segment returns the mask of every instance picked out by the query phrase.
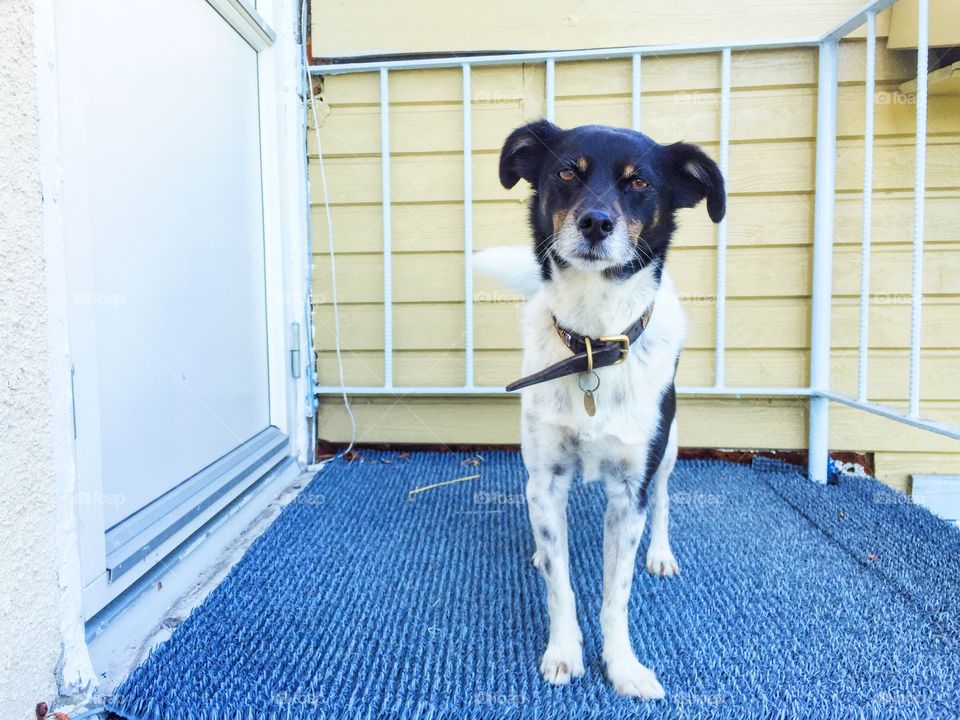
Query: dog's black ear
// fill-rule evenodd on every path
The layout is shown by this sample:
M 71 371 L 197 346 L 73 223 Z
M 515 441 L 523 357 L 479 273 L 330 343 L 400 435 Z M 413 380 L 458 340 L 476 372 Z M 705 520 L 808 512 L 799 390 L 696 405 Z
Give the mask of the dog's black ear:
M 534 183 L 554 141 L 563 131 L 548 120 L 538 120 L 513 131 L 505 142 L 500 154 L 499 173 L 501 184 L 507 189 L 514 187 L 521 178 Z
M 675 206 L 679 208 L 693 207 L 706 197 L 708 214 L 713 222 L 719 223 L 725 215 L 726 195 L 724 179 L 718 165 L 696 145 L 679 142 L 666 147 L 674 179 L 674 196 Z

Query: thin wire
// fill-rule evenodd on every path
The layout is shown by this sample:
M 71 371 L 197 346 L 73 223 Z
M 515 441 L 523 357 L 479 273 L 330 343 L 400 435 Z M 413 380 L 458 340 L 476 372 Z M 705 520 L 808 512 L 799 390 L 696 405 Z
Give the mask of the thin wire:
M 304 78 L 308 89 L 310 106 L 314 129 L 327 229 L 329 255 L 331 267 L 331 286 L 335 331 L 335 350 L 338 366 L 339 381 L 344 407 L 349 417 L 351 426 L 351 435 L 349 445 L 334 457 L 309 467 L 313 470 L 318 470 L 327 464 L 344 456 L 353 449 L 356 438 L 356 422 L 346 390 L 341 344 L 341 330 L 337 286 L 337 279 L 333 227 L 321 140 L 312 79 L 309 72 L 309 59 L 307 51 L 307 0 L 301 0 L 301 44 L 303 51 L 303 66 Z

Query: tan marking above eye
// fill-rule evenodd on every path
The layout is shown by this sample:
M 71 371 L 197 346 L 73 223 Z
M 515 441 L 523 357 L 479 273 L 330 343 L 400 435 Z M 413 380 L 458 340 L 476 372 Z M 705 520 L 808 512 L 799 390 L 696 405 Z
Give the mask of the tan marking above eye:
M 574 180 L 576 177 L 576 173 L 572 170 L 568 168 L 564 168 L 557 174 L 561 179 L 568 182 Z
M 625 165 L 621 177 L 628 178 L 633 175 L 636 169 L 633 165 Z
M 588 162 L 586 157 L 580 156 L 576 161 L 576 165 L 578 169 L 582 172 L 586 172 L 588 168 Z

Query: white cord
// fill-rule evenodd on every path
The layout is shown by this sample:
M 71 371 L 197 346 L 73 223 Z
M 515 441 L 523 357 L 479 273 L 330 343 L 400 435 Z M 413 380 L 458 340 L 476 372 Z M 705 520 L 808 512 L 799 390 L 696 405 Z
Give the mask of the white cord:
M 341 347 L 340 318 L 337 289 L 335 252 L 333 228 L 318 119 L 312 81 L 309 71 L 309 58 L 307 52 L 307 0 L 301 0 L 301 43 L 303 51 L 303 65 L 304 79 L 307 86 L 317 148 L 319 168 L 327 229 L 331 275 L 332 302 L 335 326 L 335 351 L 337 359 L 340 385 L 344 407 L 349 417 L 351 426 L 351 435 L 349 445 L 334 457 L 308 467 L 310 471 L 319 470 L 329 462 L 341 458 L 352 450 L 356 440 L 356 422 L 345 387 L 344 368 Z

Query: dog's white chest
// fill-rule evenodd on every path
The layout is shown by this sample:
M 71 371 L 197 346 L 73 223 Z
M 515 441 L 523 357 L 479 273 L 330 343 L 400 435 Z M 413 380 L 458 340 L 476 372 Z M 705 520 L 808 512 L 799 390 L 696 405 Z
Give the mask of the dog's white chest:
M 685 329 L 682 313 L 672 282 L 665 276 L 656 294 L 655 308 L 645 332 L 631 349 L 627 362 L 595 370 L 599 385 L 593 392 L 597 412 L 591 417 L 585 407 L 583 387 L 593 387 L 593 382 L 578 384 L 578 376 L 569 376 L 523 389 L 524 421 L 562 428 L 577 437 L 586 473 L 589 456 L 617 452 L 624 445 L 630 446 L 646 442 L 654 432 L 660 415 L 660 397 L 674 378 L 674 364 L 683 340 Z M 571 351 L 558 339 L 553 323 L 555 299 L 541 292 L 529 301 L 524 316 L 524 374 L 531 374 L 569 356 Z M 576 330 L 595 336 L 619 333 L 639 316 L 653 298 L 650 292 L 646 298 L 640 297 L 642 288 L 624 288 L 633 291 L 627 298 L 603 298 L 603 304 L 584 302 L 577 307 Z M 613 327 L 603 326 L 590 316 L 592 306 L 597 314 L 615 318 Z M 610 313 L 610 304 L 618 305 L 617 312 Z

